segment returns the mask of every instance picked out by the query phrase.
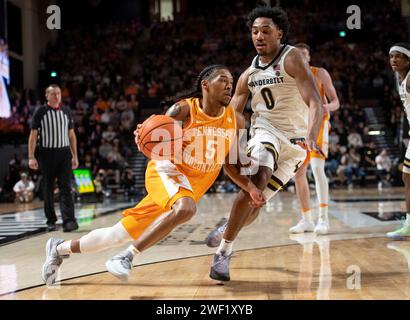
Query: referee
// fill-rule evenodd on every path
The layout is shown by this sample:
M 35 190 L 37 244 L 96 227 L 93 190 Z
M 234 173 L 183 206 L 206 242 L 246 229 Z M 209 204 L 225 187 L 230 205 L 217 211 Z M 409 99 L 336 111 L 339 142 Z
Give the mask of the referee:
M 59 86 L 55 85 L 49 85 L 45 92 L 47 104 L 38 108 L 35 112 L 33 116 L 28 145 L 29 167 L 34 170 L 40 168 L 43 176 L 43 185 L 44 209 L 47 220 L 47 230 L 52 231 L 56 230 L 56 223 L 57 219 L 54 207 L 54 191 L 55 181 L 57 177 L 57 180 L 60 196 L 60 207 L 63 223 L 63 232 L 69 232 L 78 229 L 78 225 L 74 213 L 74 204 L 71 192 L 72 170 L 78 167 L 77 148 L 77 143 L 75 134 L 73 128 L 73 119 L 70 111 L 68 107 L 61 107 L 61 91 Z

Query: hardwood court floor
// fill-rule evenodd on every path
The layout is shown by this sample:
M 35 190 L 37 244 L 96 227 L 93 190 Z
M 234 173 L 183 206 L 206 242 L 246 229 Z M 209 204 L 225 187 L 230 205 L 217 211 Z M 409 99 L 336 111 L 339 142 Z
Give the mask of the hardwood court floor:
M 253 225 L 243 230 L 235 244 L 236 252 L 231 262 L 231 281 L 222 285 L 208 277 L 212 255 L 215 250 L 205 246 L 203 241 L 207 234 L 229 211 L 234 195 L 228 194 L 207 195 L 199 205 L 198 214 L 185 225 L 175 230 L 172 235 L 138 257 L 128 283 L 123 283 L 105 272 L 104 261 L 123 248 L 115 248 L 104 252 L 87 255 L 74 255 L 63 263 L 60 276 L 61 281 L 49 288 L 43 285 L 40 278 L 40 269 L 44 259 L 44 244 L 50 236 L 62 236 L 66 238 L 77 238 L 92 229 L 115 224 L 120 217 L 119 213 L 98 218 L 89 225 L 81 227 L 78 233 L 70 234 L 56 233 L 40 235 L 0 247 L 0 299 L 410 299 L 410 242 L 392 242 L 384 237 L 384 233 L 397 227 L 399 222 L 386 220 L 404 210 L 403 189 L 395 189 L 379 192 L 373 189 L 349 191 L 333 192 L 330 212 L 331 234 L 324 236 L 316 236 L 309 233 L 302 235 L 289 235 L 287 230 L 298 221 L 298 205 L 294 195 L 287 192 L 280 193 L 263 211 Z
M 6 214 L 12 212 L 17 212 L 36 209 L 43 208 L 43 202 L 39 201 L 37 199 L 30 203 L 16 203 L 18 202 L 12 203 L 4 203 L 0 204 L 0 215 L 2 214 Z

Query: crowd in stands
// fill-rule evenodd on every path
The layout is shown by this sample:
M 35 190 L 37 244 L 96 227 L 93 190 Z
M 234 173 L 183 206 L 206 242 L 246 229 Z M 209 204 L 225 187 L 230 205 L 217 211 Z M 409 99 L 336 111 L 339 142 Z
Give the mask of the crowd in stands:
M 80 28 L 69 32 L 62 32 L 61 36 L 55 45 L 51 46 L 43 57 L 42 68 L 49 70 L 61 70 L 61 78 L 62 104 L 70 106 L 73 115 L 77 140 L 78 157 L 80 167 L 90 169 L 98 191 L 103 192 L 108 184 L 122 184 L 121 176 L 125 175 L 127 166 L 126 158 L 131 153 L 133 133 L 139 114 L 139 88 L 133 79 L 126 79 L 121 75 L 126 74 L 127 64 L 127 59 L 132 52 L 142 26 L 136 22 L 124 24 L 116 24 L 90 30 Z M 27 142 L 29 132 L 33 114 L 36 108 L 45 102 L 41 92 L 37 95 L 33 92 L 25 91 L 21 93 L 12 90 L 12 117 L 1 121 L 8 124 L 7 136 L 12 138 L 5 141 L 17 144 Z M 3 188 L 6 194 L 12 193 L 14 185 L 19 179 L 19 171 L 28 170 L 27 164 L 17 169 L 17 174 L 14 173 L 14 167 L 10 169 Z
M 128 176 L 126 158 L 132 147 L 132 132 L 137 121 L 141 121 L 141 111 L 157 108 L 161 100 L 174 96 L 179 92 L 190 88 L 195 77 L 204 66 L 217 63 L 228 65 L 236 80 L 249 65 L 255 55 L 246 23 L 247 13 L 254 7 L 254 3 L 225 1 L 218 6 L 205 12 L 198 6 L 198 10 L 189 14 L 177 14 L 172 21 L 153 20 L 150 26 L 143 26 L 140 22 L 121 23 L 90 28 L 80 27 L 76 30 L 63 31 L 56 44 L 52 45 L 42 57 L 42 70 L 61 69 L 61 78 L 63 103 L 70 106 L 74 115 L 79 154 L 80 166 L 90 169 L 95 177 L 102 173 L 107 174 L 118 184 Z M 371 4 L 369 10 L 362 9 L 367 30 L 348 33 L 347 39 L 338 36 L 338 30 L 345 28 L 346 10 L 344 2 L 306 1 L 280 1 L 290 17 L 291 27 L 287 43 L 307 42 L 312 48 L 312 65 L 325 67 L 331 75 L 341 103 L 341 108 L 332 114 L 329 153 L 326 169 L 332 185 L 345 185 L 352 187 L 354 183 L 365 184 L 369 172 L 373 172 L 385 186 L 396 176 L 397 159 L 393 159 L 393 163 L 388 172 L 376 163 L 376 157 L 380 152 L 369 134 L 364 111 L 365 103 L 383 108 L 386 113 L 386 122 L 397 139 L 402 130 L 403 112 L 388 63 L 387 54 L 390 44 L 407 40 L 407 27 L 401 15 L 400 1 L 396 0 Z M 33 112 L 43 99 L 29 92 L 13 95 L 13 116 L 7 120 L 26 140 Z M 245 111 L 246 124 L 249 128 L 251 111 L 248 105 Z M 218 190 L 234 190 L 232 184 Z M 386 19 L 393 20 L 396 24 L 385 24 Z

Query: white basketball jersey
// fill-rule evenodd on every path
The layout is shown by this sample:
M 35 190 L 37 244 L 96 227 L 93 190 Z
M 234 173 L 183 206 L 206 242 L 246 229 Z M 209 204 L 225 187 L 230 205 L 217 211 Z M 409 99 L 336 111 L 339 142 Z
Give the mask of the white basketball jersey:
M 251 131 L 252 137 L 256 128 L 264 128 L 276 132 L 278 131 L 288 139 L 297 138 L 306 138 L 308 123 L 308 107 L 304 102 L 297 87 L 295 79 L 286 72 L 284 66 L 284 62 L 287 55 L 294 47 L 287 45 L 283 45 L 277 56 L 269 64 L 262 66 L 259 61 L 259 56 L 255 57 L 249 70 L 248 85 L 249 89 L 252 94 L 251 105 L 253 112 L 251 124 Z
M 404 80 L 400 83 L 398 80 L 398 85 L 400 98 L 402 102 L 407 118 L 410 125 L 410 94 L 407 90 L 407 80 L 410 74 L 410 71 L 409 71 L 406 76 Z

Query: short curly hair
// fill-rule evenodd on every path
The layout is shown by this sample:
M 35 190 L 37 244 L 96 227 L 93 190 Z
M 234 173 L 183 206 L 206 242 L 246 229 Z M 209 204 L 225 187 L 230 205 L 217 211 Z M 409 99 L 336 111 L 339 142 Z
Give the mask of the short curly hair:
M 248 17 L 247 26 L 251 29 L 254 22 L 257 18 L 262 17 L 268 18 L 272 19 L 273 23 L 281 30 L 282 30 L 283 34 L 282 40 L 285 40 L 288 34 L 290 25 L 288 17 L 286 12 L 282 8 L 278 7 L 271 7 L 267 5 L 263 5 L 255 8 L 249 13 Z

